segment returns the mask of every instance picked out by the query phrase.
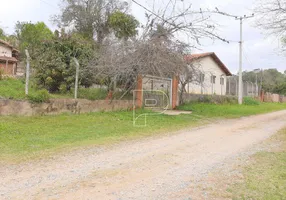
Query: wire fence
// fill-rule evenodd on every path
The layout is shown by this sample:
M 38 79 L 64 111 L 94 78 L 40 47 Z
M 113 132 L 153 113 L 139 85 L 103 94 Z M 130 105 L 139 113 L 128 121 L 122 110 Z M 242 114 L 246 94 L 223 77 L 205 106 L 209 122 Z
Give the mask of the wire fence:
M 261 86 L 258 84 L 248 81 L 243 81 L 243 86 L 242 88 L 243 92 L 243 97 L 258 97 L 260 93 L 261 90 Z M 235 76 L 231 76 L 233 77 L 228 77 L 227 80 L 226 95 L 234 96 L 238 96 L 239 80 L 239 78 Z

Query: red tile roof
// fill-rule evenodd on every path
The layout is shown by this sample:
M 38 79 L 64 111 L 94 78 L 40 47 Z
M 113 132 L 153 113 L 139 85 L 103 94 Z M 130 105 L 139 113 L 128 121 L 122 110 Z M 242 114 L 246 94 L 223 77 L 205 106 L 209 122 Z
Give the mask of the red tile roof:
M 12 51 L 16 51 L 19 52 L 19 50 L 15 49 L 12 45 L 5 41 L 0 39 L 0 44 L 2 44 L 11 48 L 12 48 Z
M 9 44 L 9 43 L 5 41 L 0 39 L 0 43 L 12 48 L 13 48 L 13 46 Z
M 231 72 L 228 69 L 223 63 L 217 56 L 214 52 L 208 52 L 206 53 L 194 54 L 190 55 L 186 55 L 185 57 L 186 61 L 187 61 L 191 62 L 196 60 L 199 59 L 210 56 L 218 65 L 227 76 L 232 76 Z
M 0 56 L 0 61 L 4 61 L 13 62 L 18 62 L 18 60 L 16 58 L 12 57 Z

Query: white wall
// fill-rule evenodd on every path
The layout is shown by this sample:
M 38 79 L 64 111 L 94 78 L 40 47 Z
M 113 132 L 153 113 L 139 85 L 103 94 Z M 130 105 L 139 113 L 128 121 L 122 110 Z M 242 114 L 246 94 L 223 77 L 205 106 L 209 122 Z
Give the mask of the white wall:
M 12 49 L 11 48 L 4 45 L 1 45 L 0 43 L 0 56 L 12 57 Z
M 199 94 L 203 93 L 204 94 L 209 94 L 226 95 L 226 75 L 221 69 L 215 61 L 209 56 L 196 61 L 195 65 L 200 68 L 203 74 L 205 74 L 205 79 L 203 83 L 204 84 L 190 84 L 186 86 L 186 89 L 187 93 Z M 211 77 L 212 75 L 216 76 L 215 83 L 216 84 L 211 84 Z M 220 83 L 220 77 L 224 78 L 224 83 L 222 86 Z

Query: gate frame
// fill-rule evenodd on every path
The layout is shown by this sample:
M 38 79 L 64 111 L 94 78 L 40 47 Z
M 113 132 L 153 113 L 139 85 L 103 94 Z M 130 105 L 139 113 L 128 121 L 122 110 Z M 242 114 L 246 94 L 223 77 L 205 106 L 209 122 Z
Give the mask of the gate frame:
M 170 103 L 171 109 L 175 109 L 178 104 L 178 83 L 178 78 L 179 77 L 175 76 L 171 79 L 172 78 L 156 77 L 158 76 L 145 75 L 144 78 L 159 79 L 172 82 L 171 83 L 170 92 Z M 136 105 L 138 108 L 142 108 L 143 100 L 143 77 L 142 75 L 138 75 L 137 78 L 136 97 Z

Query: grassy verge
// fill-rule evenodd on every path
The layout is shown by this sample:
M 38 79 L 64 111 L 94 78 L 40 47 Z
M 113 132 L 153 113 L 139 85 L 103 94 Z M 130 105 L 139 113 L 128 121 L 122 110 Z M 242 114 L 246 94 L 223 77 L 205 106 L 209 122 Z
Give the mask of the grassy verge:
M 281 143 L 280 148 L 273 151 L 268 152 L 264 151 L 256 154 L 251 158 L 251 164 L 243 169 L 243 181 L 232 186 L 229 191 L 232 195 L 232 199 L 247 199 L 264 200 L 262 199 L 275 200 L 286 199 L 286 128 L 278 134 L 274 140 Z
M 56 116 L 22 117 L 0 117 L 0 159 L 15 160 L 22 160 L 40 156 L 46 153 L 50 153 L 59 150 L 88 145 L 96 145 L 112 143 L 122 140 L 148 136 L 159 133 L 164 133 L 190 126 L 196 126 L 202 122 L 196 115 L 210 119 L 220 117 L 222 118 L 237 117 L 277 110 L 286 109 L 286 105 L 278 104 L 264 104 L 256 106 L 217 105 L 199 104 L 192 104 L 192 108 L 195 108 L 193 114 L 189 115 L 170 116 L 164 115 L 155 115 L 147 117 L 147 127 L 133 127 L 132 121 L 133 117 L 132 112 L 127 111 L 115 112 L 94 113 L 77 115 L 71 115 L 67 114 Z M 145 118 L 140 118 L 141 122 Z
M 25 90 L 25 86 L 24 81 L 10 78 L 6 78 L 2 80 L 0 80 L 0 97 L 2 97 L 12 99 L 16 99 L 21 100 L 26 99 Z M 29 90 L 32 94 L 36 92 L 33 88 L 30 88 Z
M 29 90 L 29 94 L 30 98 L 25 95 L 25 85 L 24 80 L 10 78 L 6 78 L 2 80 L 0 80 L 0 97 L 5 98 L 19 100 L 31 100 L 35 99 L 33 97 L 38 98 L 36 97 L 41 96 L 41 90 L 37 90 L 33 81 L 31 81 Z M 104 100 L 108 96 L 108 92 L 106 89 L 102 88 L 103 89 L 97 88 L 79 88 L 78 94 L 78 98 L 92 100 Z M 61 93 L 49 94 L 50 99 L 51 98 L 74 98 L 74 92 L 73 90 L 69 92 Z M 113 98 L 115 99 L 119 99 L 125 93 L 123 92 L 118 92 L 120 91 L 113 93 Z M 133 98 L 132 94 L 129 93 L 124 95 L 123 99 L 132 100 Z
M 76 115 L 71 115 L 67 114 L 56 116 L 24 117 L 0 117 L 0 159 L 19 160 L 40 156 L 44 153 L 48 153 L 64 149 L 88 145 L 95 145 L 108 144 L 127 139 L 133 139 L 141 137 L 150 136 L 156 133 L 162 133 L 172 130 L 177 130 L 183 127 L 196 125 L 200 122 L 190 115 L 173 116 L 159 115 L 149 116 L 147 119 L 147 127 L 133 127 L 132 121 L 133 117 L 132 112 L 126 111 L 120 112 L 113 112 L 95 113 Z
M 186 104 L 178 107 L 179 110 L 184 110 L 193 111 L 194 114 L 200 115 L 205 117 L 214 118 L 235 118 L 243 116 L 248 116 L 257 114 L 261 114 L 265 113 L 279 110 L 286 109 L 286 103 L 280 104 L 282 103 L 264 103 L 257 105 L 249 105 L 227 104 L 220 104 L 216 105 L 216 104 L 194 103 L 190 103 L 192 104 Z

